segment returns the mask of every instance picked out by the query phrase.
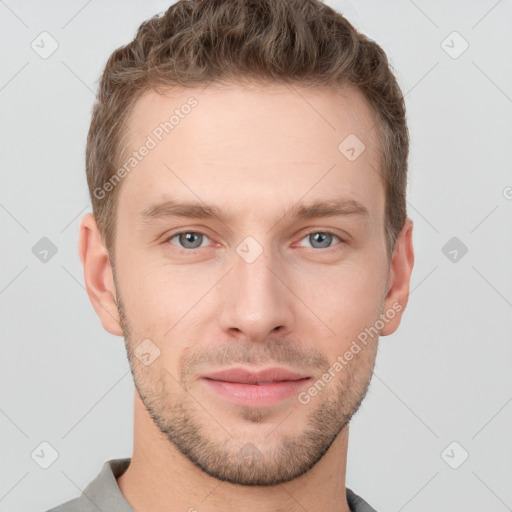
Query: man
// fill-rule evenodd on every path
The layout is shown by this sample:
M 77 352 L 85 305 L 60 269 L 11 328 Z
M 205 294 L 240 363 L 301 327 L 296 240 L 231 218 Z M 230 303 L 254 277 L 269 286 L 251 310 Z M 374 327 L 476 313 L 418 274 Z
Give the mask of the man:
M 135 384 L 133 456 L 109 461 L 80 497 L 56 508 L 54 512 L 83 511 L 311 511 L 364 512 L 375 510 L 345 485 L 349 422 L 364 397 L 371 380 L 379 338 L 395 332 L 406 306 L 413 263 L 412 224 L 405 211 L 408 136 L 403 98 L 383 51 L 351 26 L 345 18 L 317 0 L 197 1 L 176 2 L 167 12 L 142 24 L 133 42 L 113 52 L 103 73 L 87 143 L 86 168 L 94 212 L 81 221 L 79 247 L 88 294 L 105 330 L 124 339 Z

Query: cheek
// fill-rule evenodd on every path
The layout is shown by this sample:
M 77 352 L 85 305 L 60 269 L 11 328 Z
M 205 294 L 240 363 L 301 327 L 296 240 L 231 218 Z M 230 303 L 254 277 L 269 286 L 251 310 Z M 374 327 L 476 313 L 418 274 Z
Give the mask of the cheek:
M 309 297 L 309 301 L 305 301 L 309 307 L 326 325 L 329 329 L 321 325 L 322 331 L 331 341 L 329 345 L 329 352 L 341 350 L 366 328 L 374 325 L 380 314 L 383 300 L 385 281 L 385 272 L 377 266 L 369 267 L 353 268 L 331 272 L 329 276 L 319 280 L 316 275 L 314 279 L 302 281 L 299 296 Z M 313 294 L 310 290 L 316 290 Z
M 180 282 L 176 282 L 171 268 L 148 264 L 146 260 L 133 254 L 119 265 L 120 269 L 121 282 L 120 287 L 123 298 L 131 314 L 130 318 L 134 319 L 141 328 L 154 328 L 159 326 L 164 327 L 161 322 L 179 314 L 179 306 L 183 301 L 183 295 L 187 295 Z

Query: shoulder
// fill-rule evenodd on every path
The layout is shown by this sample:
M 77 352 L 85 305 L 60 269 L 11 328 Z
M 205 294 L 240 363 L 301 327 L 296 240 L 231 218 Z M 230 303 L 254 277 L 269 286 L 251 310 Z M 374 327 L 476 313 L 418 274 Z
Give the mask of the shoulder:
M 80 497 L 73 499 L 59 505 L 58 506 L 46 511 L 47 512 L 99 512 L 96 506 L 82 495 Z
M 111 512 L 133 512 L 133 510 L 126 501 L 117 484 L 116 478 L 124 472 L 130 463 L 130 458 L 112 459 L 105 462 L 100 472 L 87 486 L 82 492 L 80 496 L 65 502 L 45 512 L 96 512 L 100 511 Z
M 354 512 L 378 512 L 362 498 L 350 489 L 346 488 L 347 501 L 351 511 Z

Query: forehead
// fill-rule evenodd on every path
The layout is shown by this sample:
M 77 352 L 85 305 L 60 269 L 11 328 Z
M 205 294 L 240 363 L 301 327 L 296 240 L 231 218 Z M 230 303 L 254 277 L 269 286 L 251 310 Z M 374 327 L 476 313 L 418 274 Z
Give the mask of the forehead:
M 362 93 L 354 87 L 348 86 L 335 89 L 323 87 L 300 87 L 296 85 L 274 84 L 270 85 L 254 84 L 214 84 L 191 88 L 174 87 L 166 89 L 160 94 L 153 90 L 147 91 L 136 101 L 126 125 L 128 129 L 128 143 L 135 147 L 135 142 L 150 134 L 159 142 L 168 135 L 195 135 L 194 142 L 202 142 L 197 151 L 209 149 L 209 141 L 225 139 L 225 135 L 236 136 L 239 142 L 244 134 L 248 143 L 251 139 L 251 132 L 256 136 L 266 132 L 269 138 L 286 136 L 300 138 L 317 146 L 319 137 L 325 138 L 325 145 L 338 150 L 338 144 L 346 135 L 354 134 L 372 150 L 377 148 L 375 117 Z M 204 141 L 199 138 L 205 134 L 209 136 Z
M 224 85 L 212 84 L 207 87 L 169 89 L 163 94 L 148 90 L 135 104 L 128 121 L 127 142 L 122 161 L 137 160 L 124 178 L 119 196 L 118 209 L 127 208 L 132 212 L 140 212 L 163 196 L 186 200 L 192 199 L 221 206 L 229 202 L 231 210 L 239 209 L 253 215 L 264 210 L 270 214 L 274 205 L 281 206 L 274 211 L 282 213 L 283 207 L 294 204 L 302 197 L 313 200 L 323 197 L 330 199 L 341 197 L 357 200 L 366 205 L 372 217 L 378 218 L 383 212 L 383 184 L 380 167 L 380 150 L 374 116 L 362 94 L 356 89 L 349 87 L 336 90 L 283 85 Z

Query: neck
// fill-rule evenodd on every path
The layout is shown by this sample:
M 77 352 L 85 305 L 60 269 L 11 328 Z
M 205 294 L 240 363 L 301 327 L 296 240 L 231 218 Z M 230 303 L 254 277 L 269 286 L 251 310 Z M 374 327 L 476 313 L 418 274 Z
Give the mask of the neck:
M 136 512 L 155 510 L 169 511 L 212 512 L 220 510 L 231 512 L 242 510 L 249 512 L 265 510 L 270 512 L 287 511 L 321 510 L 327 512 L 350 512 L 346 499 L 345 479 L 348 442 L 348 426 L 342 430 L 327 452 L 313 468 L 294 480 L 276 486 L 241 486 L 218 480 L 205 473 L 186 458 L 155 426 L 136 392 L 135 393 L 134 447 L 131 462 L 126 472 L 117 479 L 118 485 L 125 498 Z

